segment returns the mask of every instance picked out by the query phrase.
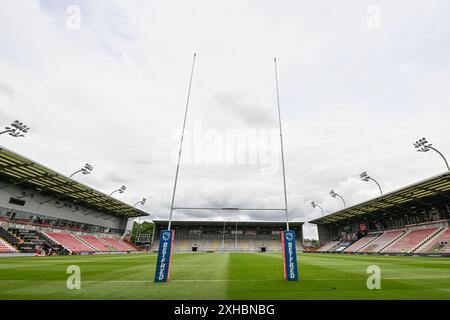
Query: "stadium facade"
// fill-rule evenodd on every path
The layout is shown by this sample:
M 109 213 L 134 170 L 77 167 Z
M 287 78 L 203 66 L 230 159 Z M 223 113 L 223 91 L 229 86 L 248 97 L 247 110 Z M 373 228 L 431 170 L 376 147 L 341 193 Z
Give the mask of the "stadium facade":
M 317 225 L 321 247 L 317 252 L 400 255 L 419 255 L 450 256 L 450 171 L 449 171 L 370 200 L 322 217 L 309 222 Z
M 135 251 L 135 247 L 121 240 L 126 233 L 127 225 L 130 219 L 148 214 L 112 197 L 78 182 L 70 178 L 5 148 L 0 147 L 0 252 L 7 253 L 32 252 L 39 251 L 59 253 L 99 253 L 129 251 Z
M 175 241 L 174 252 L 181 252 L 198 251 L 203 252 L 281 252 L 281 233 L 286 227 L 286 222 L 278 221 L 172 221 L 172 227 L 175 231 Z M 302 241 L 303 235 L 302 230 L 303 222 L 289 222 L 290 229 L 296 231 L 296 244 L 298 252 L 302 250 Z M 168 220 L 153 220 L 155 225 L 153 237 L 154 243 L 158 243 L 161 230 L 166 230 L 168 226 Z M 154 246 L 156 251 L 158 246 Z

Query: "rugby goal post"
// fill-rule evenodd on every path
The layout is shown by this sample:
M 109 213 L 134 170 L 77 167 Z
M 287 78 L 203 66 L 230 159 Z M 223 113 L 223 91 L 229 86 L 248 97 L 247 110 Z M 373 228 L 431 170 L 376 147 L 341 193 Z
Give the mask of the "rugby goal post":
M 182 129 L 181 133 L 177 164 L 171 202 L 168 226 L 167 230 L 161 230 L 155 277 L 155 282 L 166 282 L 170 280 L 170 268 L 175 234 L 172 228 L 172 222 L 173 212 L 177 210 L 206 210 L 215 211 L 219 210 L 232 211 L 281 211 L 285 212 L 286 228 L 281 234 L 283 257 L 283 272 L 285 280 L 294 281 L 298 280 L 295 240 L 296 240 L 295 232 L 289 229 L 289 222 L 285 166 L 280 103 L 277 63 L 277 59 L 274 58 L 275 83 L 277 103 L 281 158 L 284 198 L 284 208 L 250 208 L 228 207 L 198 207 L 174 206 L 181 158 L 186 125 L 193 79 L 197 54 L 194 52 L 190 75 Z

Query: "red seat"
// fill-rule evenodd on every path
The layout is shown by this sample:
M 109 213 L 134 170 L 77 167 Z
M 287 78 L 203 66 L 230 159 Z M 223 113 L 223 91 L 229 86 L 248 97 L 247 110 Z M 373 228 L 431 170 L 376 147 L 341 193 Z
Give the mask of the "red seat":
M 432 240 L 423 245 L 417 252 L 426 253 L 432 253 L 437 252 L 442 253 L 446 253 L 450 252 L 450 228 L 447 228 L 445 231 L 438 236 Z M 447 245 L 444 244 L 447 243 Z M 442 246 L 440 245 L 443 244 Z
M 382 252 L 393 253 L 399 253 L 403 252 L 408 253 L 414 250 L 418 245 L 424 241 L 439 229 L 437 228 L 428 228 L 426 229 L 412 230 L 404 236 L 397 241 L 385 248 Z
M 68 250 L 75 253 L 84 252 L 95 252 L 94 248 L 89 247 L 82 242 L 76 238 L 71 234 L 65 233 L 48 232 L 45 234 Z
M 375 238 L 377 237 L 373 235 L 366 235 L 345 249 L 344 252 L 356 252 Z
M 103 242 L 95 236 L 91 235 L 84 235 L 79 237 L 86 242 L 91 246 L 98 250 L 98 251 L 105 252 L 111 251 L 109 247 Z
M 13 247 L 7 242 L 1 238 L 0 239 L 0 254 L 7 253 L 15 253 L 19 251 L 17 250 Z
M 385 232 L 375 240 L 365 247 L 358 252 L 369 252 L 374 253 L 379 251 L 384 247 L 404 233 L 404 231 L 402 230 L 396 230 L 392 231 L 387 231 Z
M 120 251 L 138 251 L 136 248 L 129 244 L 123 241 L 118 240 L 114 238 L 102 237 L 101 239 L 109 244 L 117 250 Z

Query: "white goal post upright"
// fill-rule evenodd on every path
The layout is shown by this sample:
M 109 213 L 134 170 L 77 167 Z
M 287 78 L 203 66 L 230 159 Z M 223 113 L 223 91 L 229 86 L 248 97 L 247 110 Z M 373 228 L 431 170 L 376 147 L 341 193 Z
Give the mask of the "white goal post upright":
M 172 197 L 171 202 L 170 212 L 168 226 L 168 230 L 171 230 L 171 226 L 172 218 L 174 207 L 174 203 L 176 191 L 178 176 L 180 163 L 182 152 L 182 150 L 184 135 L 186 124 L 189 105 L 194 71 L 196 59 L 196 53 L 194 53 L 189 83 L 187 96 L 185 110 L 184 118 L 181 136 L 178 158 L 176 171 L 174 184 Z
M 283 144 L 282 127 L 281 119 L 280 102 L 279 93 L 278 78 L 277 61 L 275 56 L 274 60 L 275 80 L 276 89 L 277 103 L 278 114 L 279 126 L 280 139 L 281 155 L 282 174 L 283 178 L 284 196 L 285 208 L 284 207 L 286 218 L 286 228 L 288 232 L 289 230 L 288 206 L 287 198 L 287 194 L 286 181 L 285 173 L 284 152 Z

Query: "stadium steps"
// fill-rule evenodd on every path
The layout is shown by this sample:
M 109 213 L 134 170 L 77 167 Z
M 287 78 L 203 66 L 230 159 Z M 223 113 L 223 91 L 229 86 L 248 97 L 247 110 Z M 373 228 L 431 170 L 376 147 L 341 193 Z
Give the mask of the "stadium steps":
M 337 246 L 342 241 L 331 241 L 324 244 L 324 245 L 317 250 L 317 252 L 327 252 Z
M 81 242 L 92 249 L 92 250 L 96 252 L 101 251 L 103 251 L 97 248 L 93 245 L 81 237 L 75 234 L 73 234 L 74 237 Z
M 15 253 L 20 252 L 15 248 L 8 242 L 2 238 L 0 236 L 0 254 L 1 254 Z
M 130 246 L 127 242 L 119 241 L 118 239 L 107 237 L 101 237 L 103 238 L 98 238 L 100 239 L 107 243 L 109 245 L 116 249 L 116 251 L 124 252 L 131 251 L 139 251 L 134 248 L 135 247 Z
M 0 237 L 10 245 L 13 247 L 17 247 L 19 243 L 19 239 L 16 237 L 10 232 L 0 227 Z
M 412 250 L 411 251 L 412 253 L 419 249 L 421 247 L 425 244 L 427 243 L 436 237 L 440 234 L 446 230 L 443 228 L 439 228 L 432 234 L 422 241 Z
M 380 252 L 384 253 L 410 253 L 421 243 L 436 233 L 440 229 L 436 228 L 428 228 L 424 229 L 415 229 L 409 230 L 401 237 L 386 247 Z
M 377 253 L 379 252 L 386 247 L 399 238 L 404 235 L 404 230 L 389 230 L 391 231 L 386 231 L 384 232 L 369 244 L 359 250 L 358 252 L 363 253 Z
M 404 232 L 400 234 L 391 241 L 387 243 L 383 246 L 379 248 L 376 252 L 377 253 L 379 253 L 386 249 L 388 247 L 394 244 L 408 234 L 410 232 Z
M 381 234 L 376 234 L 378 235 L 373 236 L 371 240 L 367 243 L 366 243 L 359 248 L 358 249 L 356 252 L 360 252 L 358 251 L 361 250 L 368 246 L 369 245 L 378 238 Z
M 446 227 L 439 230 L 425 241 L 415 248 L 412 252 L 417 253 L 422 253 L 433 252 L 433 247 L 437 245 L 441 239 L 443 239 L 447 233 L 450 233 L 450 228 Z
M 138 247 L 138 246 L 131 242 L 125 239 L 120 238 L 119 241 L 126 243 L 127 245 L 133 248 L 137 251 L 139 251 L 142 249 Z
M 115 248 L 112 244 L 108 242 L 103 238 L 99 236 L 97 236 L 98 240 L 99 240 L 106 246 L 111 250 L 109 251 L 119 251 L 119 250 Z
M 71 233 L 67 233 L 45 232 L 44 234 L 52 240 L 59 244 L 68 251 L 72 253 L 85 252 L 94 252 L 95 250 L 91 248 L 92 247 L 86 245 Z
M 348 253 L 350 253 L 357 252 L 365 247 L 375 240 L 378 236 L 379 235 L 367 235 L 359 239 L 355 242 L 346 248 L 343 252 Z

